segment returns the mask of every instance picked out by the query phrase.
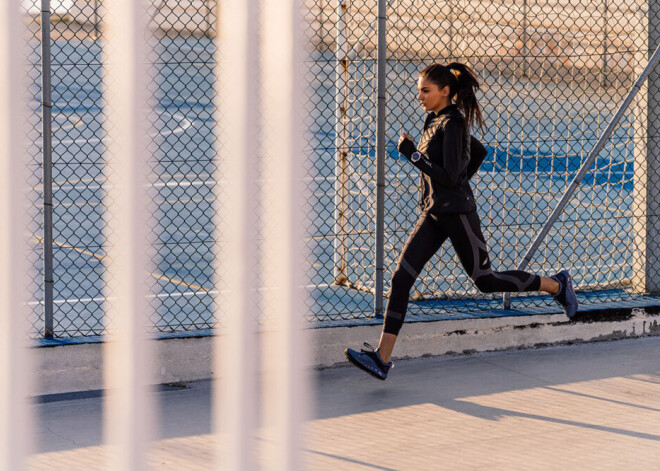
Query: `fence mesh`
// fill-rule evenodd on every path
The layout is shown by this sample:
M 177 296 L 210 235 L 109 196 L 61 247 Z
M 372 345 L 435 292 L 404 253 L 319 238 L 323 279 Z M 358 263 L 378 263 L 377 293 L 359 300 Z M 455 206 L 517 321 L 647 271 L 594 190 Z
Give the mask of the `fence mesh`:
M 489 154 L 472 182 L 492 264 L 498 271 L 515 268 L 649 58 L 649 6 L 647 2 L 529 1 L 517 2 L 388 0 L 387 5 L 387 83 L 385 225 L 385 297 L 401 250 L 418 217 L 418 171 L 395 151 L 401 129 L 418 138 L 424 116 L 416 101 L 417 73 L 430 63 L 466 62 L 476 70 L 483 84 L 480 99 L 487 126 L 481 138 Z M 375 293 L 377 1 L 305 0 L 309 116 L 306 154 L 311 158 L 306 179 L 309 198 L 309 321 L 330 321 L 371 316 Z M 212 267 L 216 212 L 214 175 L 218 143 L 214 132 L 215 0 L 151 0 L 150 9 L 153 114 L 151 139 L 154 234 L 151 302 L 154 310 L 153 329 L 162 332 L 213 328 L 214 273 Z M 104 203 L 103 62 L 103 1 L 53 2 L 51 26 L 52 52 L 55 336 L 82 336 L 103 334 L 105 252 L 103 232 Z M 615 131 L 528 269 L 548 276 L 564 267 L 572 271 L 583 303 L 600 303 L 624 299 L 647 289 L 639 274 L 646 259 L 639 225 L 645 215 L 647 127 L 646 95 L 642 93 Z M 501 295 L 479 293 L 446 243 L 415 284 L 410 313 L 482 313 L 502 308 Z M 35 276 L 33 310 L 34 337 L 43 331 L 41 170 L 40 43 L 39 1 L 26 0 L 33 98 L 33 227 Z M 551 307 L 553 299 L 533 293 L 513 298 L 513 308 Z
M 399 156 L 395 146 L 401 129 L 419 138 L 424 116 L 416 101 L 416 82 L 419 71 L 433 63 L 466 62 L 475 69 L 482 81 L 481 105 L 486 119 L 485 134 L 478 136 L 488 149 L 488 156 L 472 183 L 493 267 L 500 270 L 515 269 L 589 153 L 648 60 L 647 3 L 617 5 L 610 2 L 517 2 L 456 1 L 437 3 L 404 0 L 387 2 L 388 99 L 385 222 L 385 273 L 392 273 L 404 244 L 418 218 L 418 171 Z M 583 303 L 628 299 L 631 291 L 640 291 L 631 278 L 641 255 L 633 236 L 634 171 L 644 133 L 644 109 L 634 106 L 621 121 L 528 269 L 548 276 L 566 267 L 573 273 Z M 347 120 L 336 132 L 345 133 L 356 163 L 347 169 L 349 193 L 359 193 L 366 186 L 365 199 L 373 201 L 375 126 L 375 2 L 344 2 L 345 8 L 335 10 L 336 16 L 346 15 L 346 23 L 336 19 L 338 39 L 343 26 L 352 40 L 348 49 L 358 53 L 344 66 L 350 77 L 345 82 L 346 94 L 357 98 L 348 101 Z M 481 294 L 462 268 L 450 244 L 446 243 L 415 284 L 410 311 L 420 313 L 444 311 L 479 311 L 501 308 L 501 294 Z M 354 257 L 350 249 L 345 258 L 350 271 L 344 286 L 373 289 L 373 248 L 362 244 L 353 250 L 367 257 Z M 375 205 L 367 204 L 354 211 L 350 207 L 348 234 L 362 229 L 360 216 L 367 210 L 364 220 L 375 221 Z M 514 297 L 514 307 L 553 306 L 552 298 L 534 293 Z M 324 11 L 331 12 L 334 4 L 326 3 Z M 344 26 L 357 19 L 354 29 Z M 334 42 L 334 49 L 341 52 L 341 44 Z M 386 294 L 390 279 L 386 276 Z
M 486 121 L 486 132 L 480 137 L 490 153 L 472 183 L 492 264 L 498 270 L 515 269 L 629 90 L 635 78 L 647 64 L 646 19 L 645 3 L 618 5 L 607 2 L 516 2 L 495 2 L 455 1 L 443 6 L 421 2 L 399 1 L 390 3 L 388 51 L 390 55 L 390 115 L 406 129 L 418 129 L 423 119 L 415 104 L 415 81 L 420 70 L 432 63 L 467 62 L 478 72 L 484 92 L 480 98 Z M 528 268 L 532 272 L 548 276 L 564 268 L 571 270 L 583 303 L 594 301 L 590 293 L 598 294 L 599 302 L 626 297 L 635 256 L 632 228 L 633 173 L 635 157 L 635 122 L 632 110 L 625 116 Z M 414 296 L 421 311 L 437 310 L 442 304 L 427 301 L 448 299 L 447 308 L 469 310 L 499 307 L 501 296 L 481 294 L 467 277 L 449 244 L 445 244 L 416 283 Z M 386 226 L 392 238 L 386 254 L 398 254 L 415 221 L 416 173 L 403 161 L 389 160 L 390 184 L 397 194 Z M 516 307 L 552 304 L 550 298 L 534 294 L 516 297 Z M 396 126 L 388 126 L 388 141 L 396 143 Z M 399 212 L 406 213 L 404 226 L 394 222 Z M 397 258 L 387 257 L 392 270 Z M 474 303 L 469 299 L 496 301 Z

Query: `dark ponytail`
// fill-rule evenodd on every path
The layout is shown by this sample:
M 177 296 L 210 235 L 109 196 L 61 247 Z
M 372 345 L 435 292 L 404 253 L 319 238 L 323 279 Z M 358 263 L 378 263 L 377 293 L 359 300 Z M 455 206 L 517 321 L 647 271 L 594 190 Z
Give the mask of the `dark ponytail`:
M 450 87 L 450 95 L 454 100 L 465 116 L 467 130 L 476 125 L 482 132 L 485 124 L 483 116 L 478 102 L 476 97 L 476 93 L 480 88 L 480 84 L 476 74 L 468 65 L 456 62 L 443 66 L 439 64 L 434 64 L 424 69 L 420 74 L 422 78 L 431 80 L 441 88 L 448 86 Z

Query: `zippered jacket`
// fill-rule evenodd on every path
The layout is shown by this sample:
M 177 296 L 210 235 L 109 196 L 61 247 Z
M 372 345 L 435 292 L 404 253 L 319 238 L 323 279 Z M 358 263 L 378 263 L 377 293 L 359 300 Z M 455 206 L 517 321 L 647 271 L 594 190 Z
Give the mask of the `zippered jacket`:
M 482 144 L 465 130 L 465 119 L 456 105 L 449 105 L 436 114 L 432 112 L 426 118 L 421 139 L 416 147 L 410 140 L 403 140 L 398 150 L 420 170 L 420 211 L 434 214 L 451 213 L 468 213 L 477 210 L 473 193 L 468 180 L 478 169 L 486 155 L 486 150 Z

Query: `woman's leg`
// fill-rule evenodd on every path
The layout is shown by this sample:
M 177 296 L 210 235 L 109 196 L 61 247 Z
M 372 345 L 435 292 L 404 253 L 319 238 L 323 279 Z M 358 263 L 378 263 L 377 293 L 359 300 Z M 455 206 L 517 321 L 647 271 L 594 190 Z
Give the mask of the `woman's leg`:
M 395 342 L 405 318 L 410 292 L 419 274 L 425 265 L 438 250 L 447 237 L 447 233 L 433 216 L 423 215 L 420 219 L 404 247 L 396 269 L 392 277 L 390 296 L 386 308 L 383 329 L 378 349 L 379 354 L 383 361 L 389 362 Z
M 466 214 L 459 214 L 446 217 L 446 225 L 449 229 L 449 236 L 463 266 L 466 271 L 481 291 L 486 293 L 497 292 L 545 291 L 551 294 L 556 294 L 560 288 L 556 280 L 517 270 L 494 272 L 491 267 L 487 246 L 480 227 L 480 221 L 476 212 Z

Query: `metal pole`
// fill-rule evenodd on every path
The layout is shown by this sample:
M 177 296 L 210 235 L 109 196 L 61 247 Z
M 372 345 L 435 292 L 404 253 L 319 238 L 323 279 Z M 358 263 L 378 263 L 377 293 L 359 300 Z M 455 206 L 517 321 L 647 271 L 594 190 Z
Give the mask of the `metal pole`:
M 41 43 L 42 65 L 42 138 L 43 182 L 43 218 L 44 224 L 43 251 L 44 273 L 44 338 L 53 338 L 53 290 L 54 286 L 53 271 L 53 238 L 52 215 L 53 210 L 52 201 L 52 113 L 51 90 L 51 53 L 50 30 L 50 0 L 41 0 Z
M 95 40 L 99 39 L 100 35 L 99 32 L 98 11 L 98 0 L 94 0 L 94 32 L 93 39 Z
M 335 120 L 335 146 L 336 150 L 335 169 L 335 203 L 334 278 L 334 284 L 343 284 L 347 279 L 347 239 L 346 228 L 348 185 L 347 161 L 348 157 L 347 138 L 347 104 L 346 100 L 348 75 L 348 43 L 345 32 L 345 17 L 348 7 L 348 0 L 338 0 L 337 7 L 336 73 Z
M 564 209 L 583 178 L 598 155 L 621 118 L 627 110 L 646 79 L 660 58 L 660 46 L 659 44 L 646 66 L 612 119 L 587 158 L 583 163 L 575 177 L 567 189 L 540 232 L 518 266 L 517 270 L 525 270 L 537 250 Z M 510 297 L 509 293 L 505 293 L 504 298 L 504 309 L 510 308 Z
M 609 82 L 608 77 L 608 59 L 607 55 L 608 49 L 608 15 L 609 9 L 608 0 L 604 0 L 603 25 L 603 44 L 602 67 L 602 77 L 601 86 L 607 87 Z
M 528 59 L 529 51 L 528 44 L 529 40 L 528 33 L 528 1 L 524 0 L 523 5 L 523 27 L 522 40 L 523 64 L 522 77 L 528 77 Z
M 376 318 L 383 318 L 384 262 L 384 199 L 385 177 L 385 125 L 386 103 L 386 78 L 387 68 L 386 19 L 387 3 L 383 0 L 378 0 L 378 12 L 377 93 L 377 131 L 376 154 L 376 230 L 375 259 L 376 263 L 375 296 L 375 305 L 374 309 Z

